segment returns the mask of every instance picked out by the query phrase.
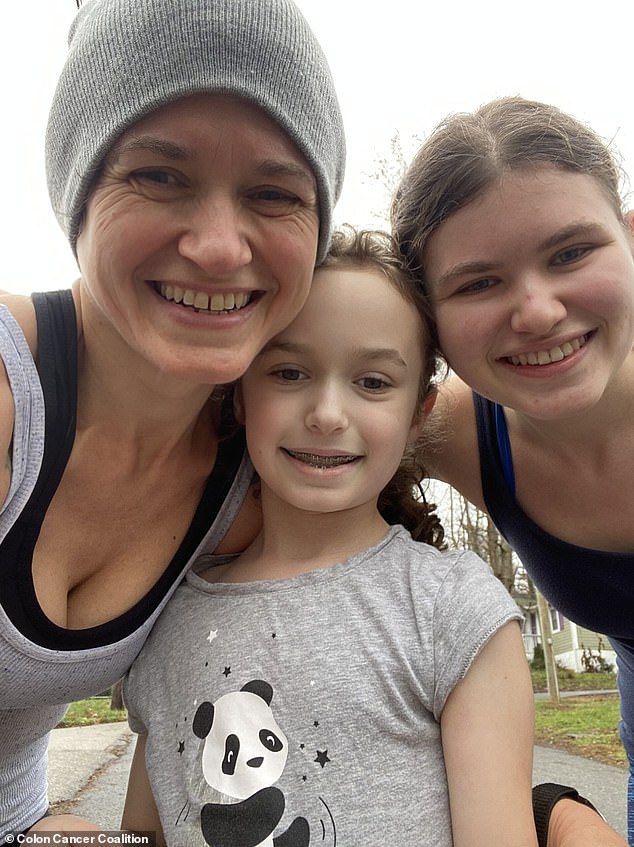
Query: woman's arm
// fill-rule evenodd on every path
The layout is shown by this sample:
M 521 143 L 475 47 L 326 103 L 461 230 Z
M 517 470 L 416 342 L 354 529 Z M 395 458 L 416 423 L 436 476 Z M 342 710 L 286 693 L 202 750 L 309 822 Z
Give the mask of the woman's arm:
M 448 698 L 441 717 L 442 740 L 447 772 L 454 843 L 454 847 L 537 847 L 537 839 L 533 822 L 531 788 L 534 715 L 532 686 L 518 623 L 514 621 L 503 626 L 484 647 L 465 676 Z
M 627 841 L 615 832 L 594 810 L 571 799 L 562 799 L 555 805 L 551 814 L 548 832 L 548 847 L 598 847 L 627 847 Z
M 6 370 L 0 360 L 0 506 L 4 503 L 11 483 L 11 450 L 14 422 L 14 402 Z
M 151 832 L 156 833 L 156 847 L 165 847 L 165 841 L 159 816 L 148 777 L 145 759 L 146 735 L 138 735 L 130 771 L 124 808 L 121 825 L 121 830 L 137 832 Z

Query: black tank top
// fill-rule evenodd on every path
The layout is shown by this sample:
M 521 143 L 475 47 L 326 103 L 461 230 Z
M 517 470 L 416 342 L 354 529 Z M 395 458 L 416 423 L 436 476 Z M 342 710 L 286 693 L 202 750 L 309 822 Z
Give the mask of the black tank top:
M 0 585 L 0 603 L 16 628 L 28 639 L 46 648 L 61 650 L 86 649 L 116 642 L 133 632 L 148 618 L 166 594 L 202 539 L 221 507 L 237 472 L 245 450 L 244 433 L 240 431 L 230 438 L 220 441 L 216 462 L 191 523 L 174 557 L 156 583 L 138 603 L 118 618 L 89 629 L 69 630 L 57 626 L 44 615 L 36 598 L 31 571 L 32 556 L 44 517 L 65 469 L 75 439 L 77 387 L 77 331 L 75 310 L 71 290 L 33 294 L 38 330 L 38 348 L 37 365 L 45 402 L 45 444 L 41 469 L 32 494 L 21 514 L 0 545 L 0 559 L 3 575 Z

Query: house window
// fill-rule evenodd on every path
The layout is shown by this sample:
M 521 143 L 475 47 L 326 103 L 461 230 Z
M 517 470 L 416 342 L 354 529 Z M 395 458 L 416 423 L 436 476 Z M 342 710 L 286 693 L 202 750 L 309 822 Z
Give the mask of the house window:
M 564 618 L 562 614 L 557 610 L 549 605 L 549 609 L 551 621 L 551 629 L 553 633 L 561 632 L 564 628 Z

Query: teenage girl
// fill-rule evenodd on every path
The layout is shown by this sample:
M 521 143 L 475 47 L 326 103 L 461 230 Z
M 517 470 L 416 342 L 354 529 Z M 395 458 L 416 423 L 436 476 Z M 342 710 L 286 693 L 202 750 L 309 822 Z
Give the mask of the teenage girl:
M 490 516 L 517 553 L 538 587 L 555 607 L 582 626 L 607 634 L 617 655 L 622 718 L 620 733 L 634 768 L 634 286 L 632 215 L 626 213 L 621 199 L 619 166 L 604 142 L 588 127 L 551 106 L 514 97 L 491 102 L 474 113 L 447 118 L 420 149 L 398 190 L 393 207 L 393 226 L 402 254 L 424 287 L 435 322 L 435 343 L 459 378 L 450 380 L 437 402 L 433 416 L 444 424 L 445 437 L 439 449 L 425 456 L 431 473 L 455 487 Z M 634 845 L 634 780 L 629 778 L 629 841 Z

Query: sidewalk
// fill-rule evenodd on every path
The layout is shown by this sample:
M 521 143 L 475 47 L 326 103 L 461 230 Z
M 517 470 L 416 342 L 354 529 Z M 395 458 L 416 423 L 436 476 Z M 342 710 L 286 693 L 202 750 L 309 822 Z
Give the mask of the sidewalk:
M 106 830 L 114 830 L 118 828 L 125 795 L 126 783 L 134 746 L 134 737 L 125 722 L 87 727 L 79 727 L 53 730 L 49 753 L 50 803 L 59 804 L 57 811 L 71 811 L 93 821 Z M 602 764 L 552 748 L 535 747 L 534 782 L 557 782 L 574 786 L 600 809 L 610 824 L 625 837 L 627 772 L 623 769 Z

